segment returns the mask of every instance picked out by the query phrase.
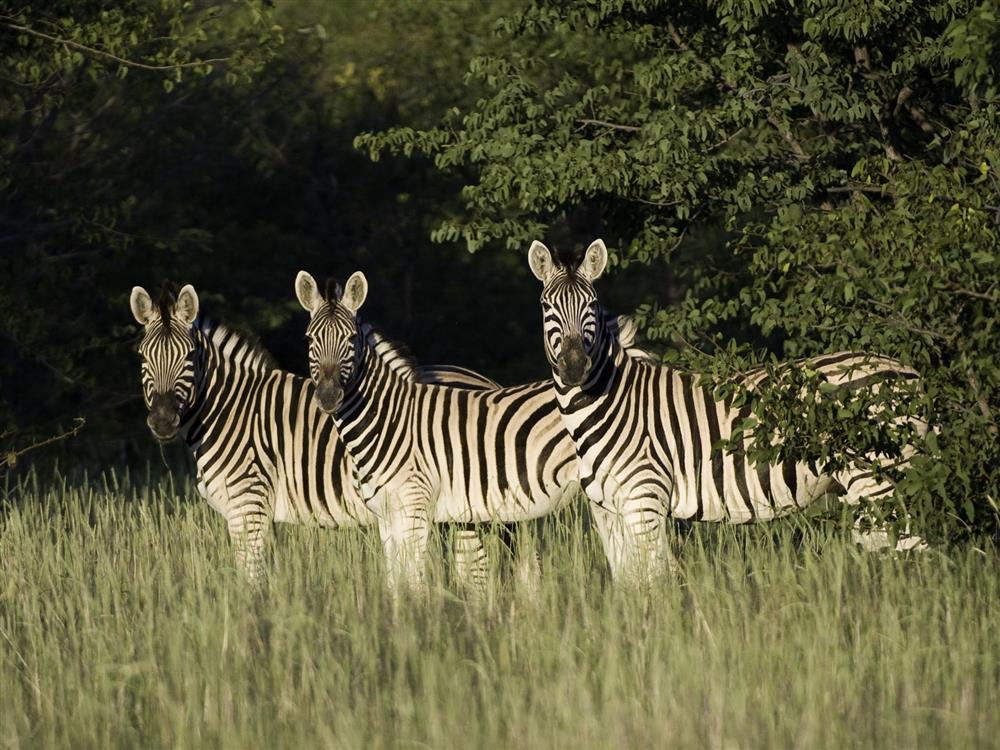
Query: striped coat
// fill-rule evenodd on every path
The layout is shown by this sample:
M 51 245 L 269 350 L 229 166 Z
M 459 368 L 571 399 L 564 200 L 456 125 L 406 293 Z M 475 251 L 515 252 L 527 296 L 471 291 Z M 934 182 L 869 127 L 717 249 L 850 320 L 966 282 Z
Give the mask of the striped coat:
M 311 381 L 278 369 L 268 354 L 252 339 L 198 315 L 197 296 L 189 285 L 176 296 L 168 292 L 156 306 L 141 287 L 132 291 L 132 310 L 144 333 L 138 349 L 142 360 L 142 382 L 150 429 L 162 441 L 178 436 L 188 445 L 196 463 L 198 492 L 226 519 L 239 566 L 254 582 L 261 577 L 263 545 L 273 522 L 307 524 L 330 528 L 365 526 L 375 522 L 358 489 L 355 469 L 331 419 L 315 406 Z M 373 351 L 386 355 L 385 367 L 403 369 L 407 377 L 444 378 L 460 387 L 484 387 L 497 385 L 461 368 L 415 371 L 408 360 L 394 359 L 394 348 L 385 346 L 373 331 L 367 333 Z M 460 539 L 472 565 L 483 562 L 477 537 Z M 466 561 L 458 558 L 459 574 L 482 576 L 481 572 L 460 570 Z
M 307 331 L 310 369 L 320 406 L 332 415 L 358 470 L 362 494 L 378 518 L 389 569 L 412 585 L 421 579 L 428 526 L 431 522 L 458 521 L 477 523 L 521 521 L 541 517 L 557 509 L 577 494 L 579 470 L 573 445 L 564 429 L 549 381 L 513 387 L 473 391 L 417 382 L 389 369 L 364 335 L 367 326 L 356 315 L 367 294 L 367 282 L 360 272 L 351 277 L 344 288 L 321 295 L 313 278 L 301 271 L 295 287 L 300 301 L 311 317 Z M 628 337 L 617 321 L 609 321 L 608 330 Z M 644 356 L 639 351 L 626 356 Z
M 572 439 L 579 461 L 582 487 L 591 501 L 615 575 L 637 571 L 642 575 L 672 562 L 665 534 L 668 518 L 739 523 L 772 519 L 801 508 L 830 490 L 844 488 L 846 502 L 875 501 L 892 494 L 890 482 L 876 479 L 866 461 L 834 473 L 790 459 L 775 465 L 751 463 L 744 451 L 725 452 L 717 448 L 720 439 L 729 439 L 750 412 L 715 398 L 710 387 L 699 386 L 696 375 L 626 356 L 605 324 L 606 317 L 599 305 L 592 283 L 602 272 L 608 256 L 602 242 L 596 241 L 580 263 L 556 262 L 542 243 L 533 243 L 528 260 L 536 276 L 543 282 L 542 302 L 545 349 L 553 371 L 555 391 L 561 417 Z M 813 369 L 831 385 L 842 388 L 878 387 L 917 380 L 916 372 L 889 358 L 845 351 L 795 364 Z M 763 370 L 747 376 L 750 388 L 767 388 Z M 914 421 L 915 432 L 924 434 L 927 425 Z

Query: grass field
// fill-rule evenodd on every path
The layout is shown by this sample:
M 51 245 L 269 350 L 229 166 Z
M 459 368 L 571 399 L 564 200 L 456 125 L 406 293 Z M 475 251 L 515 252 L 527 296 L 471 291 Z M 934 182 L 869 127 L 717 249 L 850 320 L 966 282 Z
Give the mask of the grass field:
M 382 584 L 377 544 L 370 534 L 283 527 L 273 546 L 268 585 L 259 596 L 245 590 L 233 568 L 223 523 L 190 489 L 163 482 L 134 486 L 124 481 L 87 489 L 57 484 L 11 491 L 0 516 L 0 740 L 1 747 L 574 747 L 983 747 L 1000 745 L 1000 570 L 996 549 L 936 551 L 911 558 L 862 554 L 834 524 L 780 523 L 767 528 L 696 527 L 683 544 L 684 585 L 668 582 L 650 594 L 613 589 L 605 578 L 597 538 L 585 531 L 582 511 L 551 521 L 541 533 L 543 580 L 534 598 L 502 577 L 490 602 L 473 605 L 448 588 L 444 565 L 433 568 L 431 592 L 393 608 Z

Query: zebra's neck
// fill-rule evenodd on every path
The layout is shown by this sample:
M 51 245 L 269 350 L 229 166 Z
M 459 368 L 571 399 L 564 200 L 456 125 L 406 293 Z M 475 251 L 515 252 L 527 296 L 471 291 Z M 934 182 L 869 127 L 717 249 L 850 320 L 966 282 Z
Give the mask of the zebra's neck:
M 419 379 L 419 368 L 412 354 L 406 346 L 394 340 L 387 337 L 367 322 L 359 320 L 358 326 L 362 339 L 378 358 L 388 366 L 390 370 L 405 380 L 416 383 Z
M 181 418 L 181 436 L 195 450 L 221 421 L 230 425 L 235 419 L 246 418 L 246 411 L 235 408 L 236 402 L 247 397 L 250 390 L 269 376 L 277 367 L 270 355 L 257 341 L 224 325 L 200 318 L 195 322 L 192 332 L 195 343 L 195 396 Z
M 366 486 L 376 488 L 392 477 L 393 471 L 405 457 L 398 449 L 405 436 L 415 379 L 408 368 L 400 368 L 397 361 L 387 361 L 361 326 L 358 338 L 359 355 L 355 373 L 345 387 L 343 403 L 334 418 L 339 434 L 354 462 L 361 480 L 364 494 Z M 388 457 L 392 457 L 392 465 L 385 464 Z

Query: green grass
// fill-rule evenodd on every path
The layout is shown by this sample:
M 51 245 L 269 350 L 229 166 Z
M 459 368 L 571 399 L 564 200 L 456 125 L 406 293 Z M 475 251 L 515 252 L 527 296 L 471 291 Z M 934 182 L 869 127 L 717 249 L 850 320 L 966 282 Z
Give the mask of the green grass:
M 613 589 L 605 578 L 596 537 L 584 531 L 581 512 L 548 523 L 541 536 L 543 581 L 534 599 L 503 578 L 490 604 L 473 605 L 447 588 L 443 564 L 433 567 L 431 593 L 405 601 L 395 613 L 382 582 L 377 544 L 368 533 L 284 528 L 273 545 L 268 585 L 259 596 L 245 590 L 234 570 L 222 521 L 188 489 L 162 483 L 136 487 L 124 483 L 108 487 L 26 487 L 12 493 L 0 515 L 0 744 L 4 747 L 529 747 L 984 747 L 1000 742 L 999 574 L 997 550 L 954 549 L 907 558 L 861 554 L 838 529 L 793 522 L 751 529 L 698 526 L 683 545 L 684 584 L 666 583 L 650 594 Z

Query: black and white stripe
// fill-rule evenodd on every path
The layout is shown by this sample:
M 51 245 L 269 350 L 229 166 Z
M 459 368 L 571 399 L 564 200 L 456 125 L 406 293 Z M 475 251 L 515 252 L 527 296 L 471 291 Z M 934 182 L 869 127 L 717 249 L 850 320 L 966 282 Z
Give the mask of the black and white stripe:
M 774 465 L 752 463 L 743 452 L 723 452 L 716 447 L 721 439 L 727 439 L 750 412 L 714 398 L 711 388 L 698 385 L 697 375 L 626 356 L 607 328 L 592 282 L 601 275 L 608 259 L 604 243 L 597 240 L 579 263 L 555 261 L 542 243 L 534 243 L 529 252 L 529 265 L 544 285 L 541 297 L 545 351 L 552 368 L 559 410 L 579 457 L 582 488 L 590 499 L 616 576 L 629 569 L 672 564 L 665 533 L 667 517 L 738 523 L 767 520 L 792 512 L 840 485 L 848 503 L 879 499 L 893 492 L 890 482 L 876 479 L 869 467 L 860 465 L 832 474 L 793 460 Z M 889 358 L 847 352 L 814 358 L 798 364 L 815 370 L 829 383 L 839 387 L 877 387 L 884 383 L 916 380 L 918 373 Z M 765 388 L 764 371 L 750 374 L 747 385 Z M 918 433 L 926 430 L 926 425 L 914 423 Z
M 132 290 L 131 306 L 136 319 L 144 328 L 139 348 L 144 399 L 149 410 L 148 424 L 157 439 L 168 440 L 178 435 L 186 442 L 196 459 L 198 492 L 226 519 L 239 567 L 255 582 L 262 574 L 262 549 L 273 522 L 314 524 L 331 529 L 375 523 L 357 488 L 354 468 L 332 420 L 316 407 L 310 380 L 279 370 L 266 352 L 255 342 L 225 326 L 211 323 L 199 315 L 196 291 L 188 285 L 175 295 L 166 290 L 156 306 L 142 287 Z M 449 382 L 464 388 L 497 387 L 494 383 L 467 370 L 452 367 L 414 371 L 411 361 L 370 333 L 371 346 L 386 355 L 385 367 L 413 376 Z M 456 548 L 457 577 L 482 578 L 485 572 L 476 568 L 485 561 L 476 530 L 459 530 Z
M 367 280 L 359 271 L 342 288 L 329 286 L 322 296 L 312 276 L 301 271 L 296 283 L 296 296 L 311 316 L 307 330 L 310 375 L 317 384 L 317 401 L 332 415 L 355 462 L 365 500 L 378 518 L 389 569 L 412 585 L 421 579 L 428 526 L 431 522 L 508 523 L 545 516 L 577 494 L 578 470 L 574 447 L 563 427 L 550 381 L 505 388 L 472 391 L 415 382 L 390 369 L 365 332 L 371 329 L 356 316 L 367 295 Z M 607 330 L 621 332 L 627 348 L 633 329 L 611 320 Z M 629 356 L 644 356 L 643 352 L 629 350 Z

